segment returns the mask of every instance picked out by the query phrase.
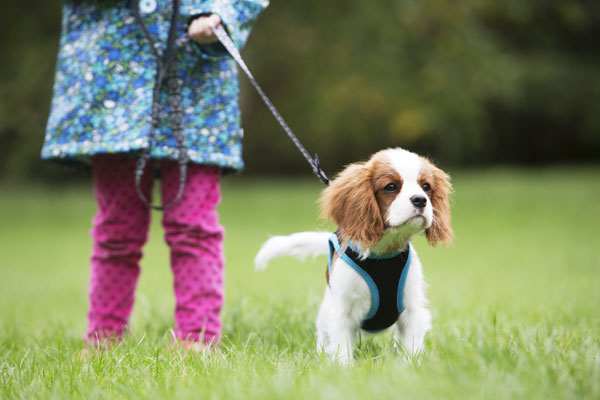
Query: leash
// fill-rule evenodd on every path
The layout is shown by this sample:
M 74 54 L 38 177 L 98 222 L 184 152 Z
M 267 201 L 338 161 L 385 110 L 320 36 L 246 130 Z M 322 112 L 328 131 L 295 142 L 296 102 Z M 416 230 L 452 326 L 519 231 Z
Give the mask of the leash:
M 175 54 L 177 27 L 177 23 L 179 16 L 180 0 L 173 0 L 172 12 L 166 50 L 163 54 L 158 42 L 154 42 L 140 14 L 138 1 L 132 2 L 134 16 L 157 62 L 156 82 L 154 87 L 150 120 L 149 145 L 141 153 L 137 162 L 135 174 L 135 185 L 138 196 L 148 207 L 158 210 L 166 210 L 172 207 L 182 198 L 185 188 L 187 173 L 187 151 L 183 131 L 181 97 L 181 92 L 183 81 L 177 74 L 176 63 L 172 62 Z M 171 116 L 173 123 L 173 135 L 176 141 L 178 153 L 179 175 L 179 189 L 176 198 L 166 205 L 155 205 L 146 197 L 141 188 L 141 182 L 147 162 L 151 159 L 150 153 L 154 143 L 154 131 L 158 121 L 158 112 L 160 107 L 159 98 L 160 90 L 164 81 L 166 81 L 169 94 L 168 103 L 172 110 Z
M 139 9 L 139 2 L 135 1 L 132 2 L 134 16 L 157 62 L 156 84 L 154 88 L 150 121 L 149 144 L 147 148 L 143 149 L 137 161 L 135 175 L 135 185 L 138 196 L 148 207 L 163 211 L 172 207 L 182 198 L 185 188 L 187 173 L 187 150 L 183 131 L 181 97 L 182 79 L 177 76 L 177 70 L 172 61 L 175 54 L 177 22 L 179 16 L 180 0 L 173 0 L 172 12 L 166 50 L 163 53 L 158 43 L 154 42 L 141 16 Z M 154 143 L 154 133 L 158 120 L 158 112 L 160 108 L 159 97 L 161 86 L 166 79 L 169 95 L 169 105 L 172 109 L 171 116 L 173 120 L 173 134 L 176 140 L 178 152 L 179 176 L 179 189 L 175 199 L 165 205 L 155 205 L 146 197 L 141 188 L 141 181 L 147 164 L 151 157 L 150 153 Z M 317 154 L 312 158 L 259 85 L 246 65 L 234 44 L 222 25 L 213 28 L 213 33 L 244 72 L 270 111 L 311 167 L 314 174 L 327 186 L 331 183 L 320 166 L 320 162 Z
M 281 126 L 311 167 L 314 173 L 326 186 L 331 183 L 320 166 L 320 164 L 317 153 L 313 159 L 288 125 L 259 85 L 246 65 L 230 37 L 226 32 L 222 25 L 218 25 L 217 27 L 213 28 L 213 32 L 231 56 L 237 63 L 244 72 L 262 99 Z

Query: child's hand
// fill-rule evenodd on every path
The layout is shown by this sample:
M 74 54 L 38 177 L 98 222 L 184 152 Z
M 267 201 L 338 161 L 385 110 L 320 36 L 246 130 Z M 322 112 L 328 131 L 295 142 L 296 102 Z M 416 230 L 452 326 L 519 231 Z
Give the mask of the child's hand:
M 211 29 L 221 24 L 221 20 L 219 16 L 214 14 L 209 14 L 211 15 L 201 16 L 192 21 L 188 29 L 188 34 L 191 39 L 200 44 L 207 44 L 212 43 L 218 41 Z

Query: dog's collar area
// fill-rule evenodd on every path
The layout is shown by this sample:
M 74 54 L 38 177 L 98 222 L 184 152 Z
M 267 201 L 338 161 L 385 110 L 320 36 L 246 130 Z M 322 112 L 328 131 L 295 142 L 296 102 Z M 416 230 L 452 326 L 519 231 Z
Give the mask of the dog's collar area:
M 381 260 L 394 258 L 410 250 L 408 245 L 402 250 L 390 253 L 384 253 L 382 254 L 369 251 L 366 259 L 375 259 L 375 260 L 379 259 Z M 348 245 L 349 248 L 356 253 L 362 256 L 364 253 L 356 244 L 350 241 Z
M 389 253 L 376 253 L 368 250 L 368 255 L 364 258 L 365 251 L 362 249 L 355 243 L 351 241 L 348 241 L 348 247 L 353 251 L 361 256 L 361 258 L 368 259 L 375 259 L 373 260 L 382 259 L 389 259 L 397 257 L 402 254 L 409 251 L 409 245 L 407 244 L 404 249 L 395 252 Z M 342 247 L 339 241 L 338 232 L 334 232 L 330 238 L 339 250 Z

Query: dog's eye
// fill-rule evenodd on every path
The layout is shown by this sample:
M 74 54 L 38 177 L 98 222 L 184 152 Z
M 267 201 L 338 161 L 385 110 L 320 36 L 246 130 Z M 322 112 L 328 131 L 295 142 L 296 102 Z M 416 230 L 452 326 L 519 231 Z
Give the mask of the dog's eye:
M 431 190 L 431 186 L 427 183 L 423 183 L 422 185 L 422 189 L 426 192 L 429 192 Z
M 384 190 L 388 192 L 397 192 L 398 190 L 397 184 L 391 183 L 384 187 Z

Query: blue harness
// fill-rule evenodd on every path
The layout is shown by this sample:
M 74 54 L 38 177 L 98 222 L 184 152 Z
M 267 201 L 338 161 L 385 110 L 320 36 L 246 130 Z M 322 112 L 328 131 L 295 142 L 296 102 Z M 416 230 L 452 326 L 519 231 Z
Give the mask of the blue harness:
M 340 244 L 336 232 L 329 239 L 329 249 L 328 276 L 331 276 L 332 260 L 334 252 L 359 274 L 368 285 L 371 295 L 371 306 L 361 326 L 363 330 L 375 333 L 383 330 L 391 326 L 397 321 L 400 314 L 404 309 L 403 297 L 406 279 L 411 261 L 411 245 L 402 251 L 384 255 L 372 255 L 365 259 L 361 259 L 360 254 L 353 247 L 351 243 L 343 254 L 340 254 Z

